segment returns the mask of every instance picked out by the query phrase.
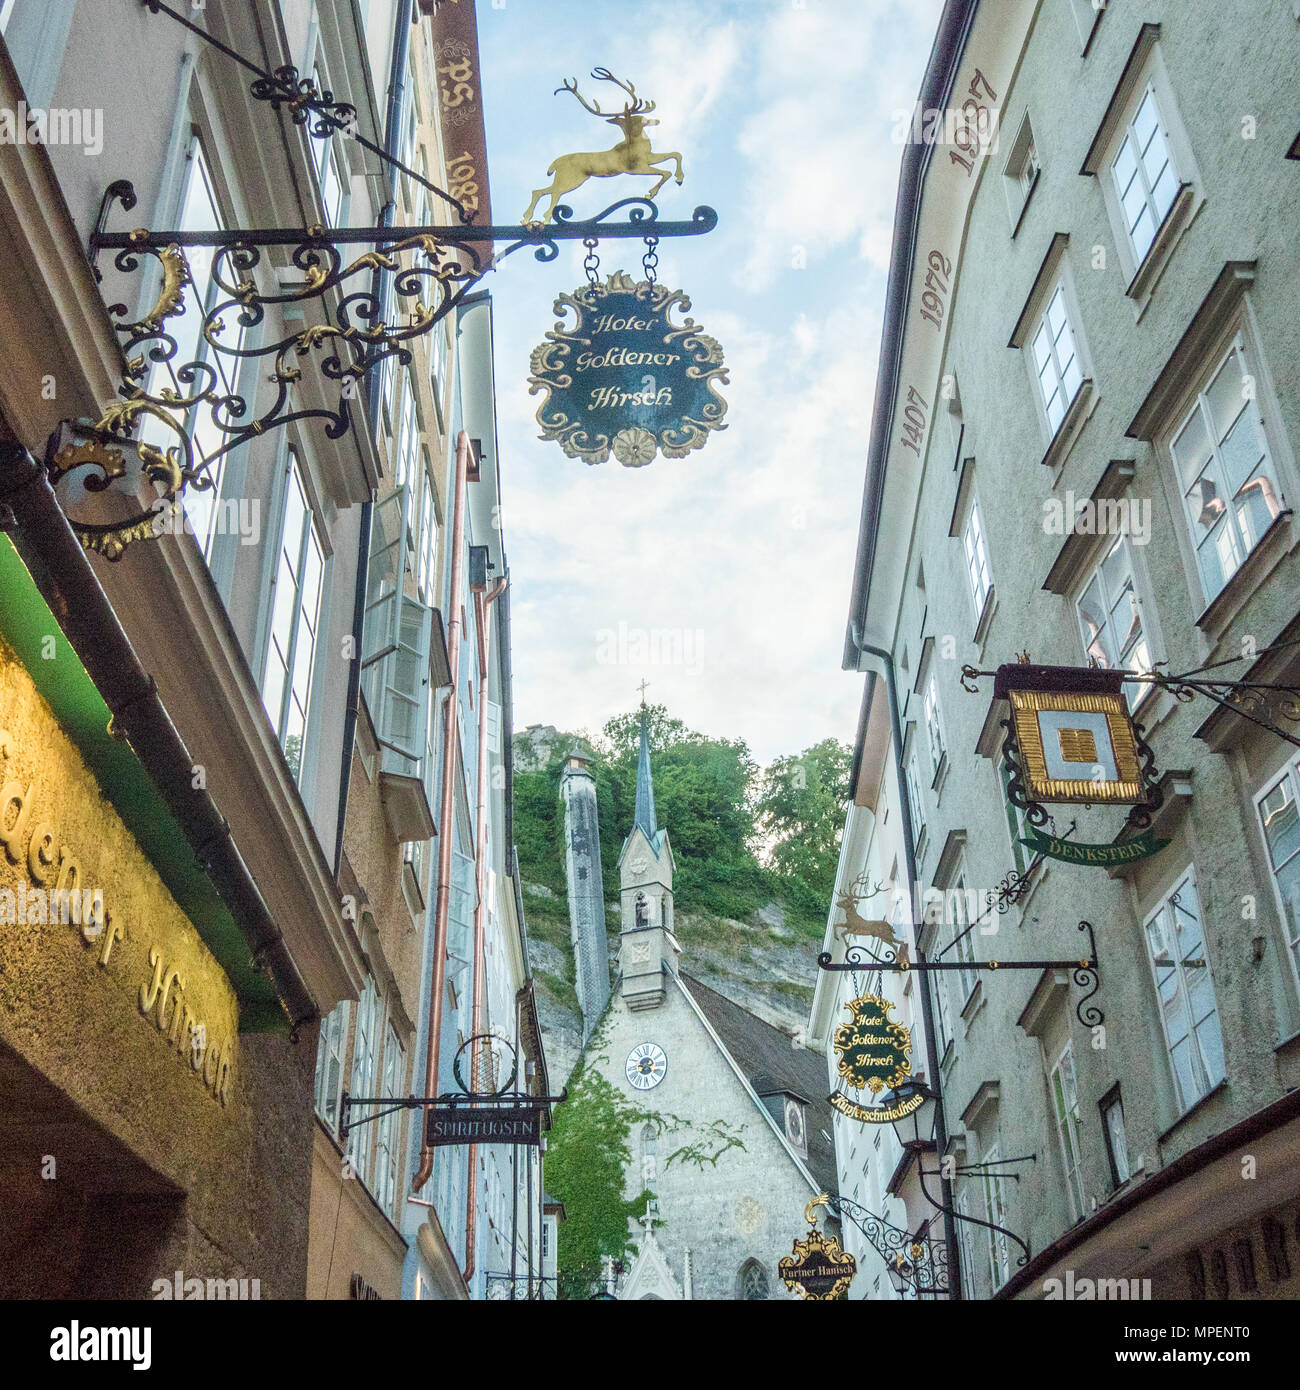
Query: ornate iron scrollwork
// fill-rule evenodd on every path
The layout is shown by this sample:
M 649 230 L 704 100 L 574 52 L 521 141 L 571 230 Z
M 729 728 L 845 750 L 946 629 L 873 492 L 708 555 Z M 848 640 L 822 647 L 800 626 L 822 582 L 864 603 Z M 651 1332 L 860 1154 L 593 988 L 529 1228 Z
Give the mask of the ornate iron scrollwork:
M 87 493 L 99 493 L 127 473 L 126 453 L 138 451 L 143 479 L 153 485 L 157 499 L 112 522 L 71 519 L 82 544 L 115 561 L 132 541 L 160 534 L 160 516 L 188 487 L 200 492 L 212 488 L 216 463 L 232 450 L 294 421 L 321 420 L 328 439 L 339 439 L 350 429 L 358 387 L 369 372 L 389 358 L 404 366 L 414 359 L 408 344 L 435 328 L 502 259 L 526 247 L 543 263 L 559 257 L 558 239 L 697 235 L 711 230 L 718 218 L 711 208 L 697 208 L 689 222 L 658 223 L 658 208 L 644 199 L 626 198 L 581 223 L 563 206 L 547 227 L 321 228 L 199 232 L 107 232 L 105 223 L 114 204 L 128 210 L 137 202 L 131 183 L 119 179 L 105 193 L 91 240 L 92 266 L 102 250 L 114 251 L 115 270 L 130 275 L 150 261 L 160 275 L 160 289 L 146 312 L 134 319 L 123 302 L 109 306 L 125 360 L 119 396 L 95 421 L 80 422 L 54 439 L 46 458 L 53 481 L 91 467 L 83 480 Z M 183 351 L 168 324 L 185 313 L 194 286 L 186 248 L 211 249 L 209 301 L 199 307 L 194 357 Z M 240 368 L 253 361 L 268 361 L 275 396 L 258 413 L 239 391 Z M 327 381 L 338 383 L 337 397 L 323 406 L 297 403 L 294 396 L 310 360 Z M 287 310 L 296 319 L 261 339 L 270 309 Z

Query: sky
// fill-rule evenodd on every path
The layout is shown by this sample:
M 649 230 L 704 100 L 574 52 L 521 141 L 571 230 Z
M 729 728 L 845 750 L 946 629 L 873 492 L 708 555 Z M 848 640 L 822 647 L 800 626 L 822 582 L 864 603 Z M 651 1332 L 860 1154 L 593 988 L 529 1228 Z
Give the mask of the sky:
M 559 260 L 542 265 L 526 249 L 507 259 L 485 284 L 493 292 L 503 531 L 511 575 L 515 727 L 538 723 L 597 733 L 608 718 L 634 708 L 644 678 L 647 698 L 711 737 L 743 738 L 762 763 L 830 737 L 853 740 L 863 678 L 840 668 L 863 483 L 901 148 L 891 134 L 914 102 L 938 21 L 939 0 L 477 0 L 494 223 L 517 222 L 558 154 L 611 147 L 619 135 L 556 88 L 567 77 L 608 110 L 619 91 L 587 76 L 603 65 L 657 102 L 653 147 L 682 153 L 686 180 L 666 183 L 657 199 L 662 219 L 686 219 L 698 203 L 716 208 L 719 226 L 709 235 L 660 242 L 659 281 L 689 294 L 696 323 L 723 344 L 729 371 L 727 426 L 689 456 L 629 470 L 614 460 L 591 467 L 540 438 L 527 380 L 530 353 L 554 324 L 553 298 L 583 283 L 581 242 L 562 242 Z M 647 188 L 649 180 L 625 177 L 590 182 L 565 199 L 580 219 Z M 640 272 L 640 241 L 603 242 L 600 271 Z

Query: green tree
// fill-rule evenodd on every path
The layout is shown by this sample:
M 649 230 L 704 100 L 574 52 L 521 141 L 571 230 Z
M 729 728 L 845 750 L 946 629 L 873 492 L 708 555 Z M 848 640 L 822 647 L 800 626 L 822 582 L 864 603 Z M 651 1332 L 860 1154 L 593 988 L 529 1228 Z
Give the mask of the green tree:
M 631 1161 L 629 1135 L 638 1113 L 594 1067 L 584 1062 L 569 1082 L 569 1099 L 555 1108 L 553 1126 L 548 1137 L 545 1171 L 546 1189 L 564 1204 L 567 1216 L 558 1229 L 557 1268 L 561 1286 L 569 1297 L 582 1297 L 584 1288 L 596 1282 L 604 1257 L 619 1259 L 629 1252 L 628 1219 L 644 1216 L 648 1193 L 628 1202 L 623 1195 L 624 1172 Z
M 796 756 L 777 757 L 767 770 L 756 802 L 757 824 L 766 846 L 765 862 L 787 895 L 802 906 L 825 912 L 833 891 L 849 787 L 851 749 L 835 739 L 825 739 Z

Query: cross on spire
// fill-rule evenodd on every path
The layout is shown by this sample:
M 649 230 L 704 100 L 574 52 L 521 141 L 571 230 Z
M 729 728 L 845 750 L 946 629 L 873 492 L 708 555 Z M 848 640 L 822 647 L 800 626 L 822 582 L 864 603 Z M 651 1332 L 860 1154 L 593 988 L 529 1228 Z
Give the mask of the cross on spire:
M 643 679 L 638 688 L 641 695 L 641 704 L 644 709 L 645 706 L 645 691 L 647 688 L 649 683 L 643 677 Z

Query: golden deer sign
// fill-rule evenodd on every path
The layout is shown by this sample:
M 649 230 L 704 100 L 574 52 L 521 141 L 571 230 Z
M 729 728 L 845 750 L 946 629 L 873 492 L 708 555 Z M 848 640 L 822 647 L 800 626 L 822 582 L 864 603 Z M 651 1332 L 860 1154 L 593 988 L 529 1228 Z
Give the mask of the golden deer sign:
M 597 67 L 590 74 L 597 80 L 612 82 L 629 95 L 621 113 L 607 113 L 596 103 L 585 100 L 578 91 L 577 78 L 566 82 L 554 92 L 567 91 L 575 96 L 584 109 L 618 127 L 624 136 L 613 148 L 604 151 L 571 153 L 558 157 L 546 170 L 553 178 L 550 186 L 533 191 L 532 200 L 522 219 L 524 225 L 538 225 L 533 216 L 539 200 L 549 195 L 550 202 L 540 223 L 549 222 L 561 197 L 578 188 L 590 178 L 603 178 L 626 174 L 654 177 L 658 180 L 645 196 L 653 199 L 670 175 L 669 170 L 656 167 L 671 160 L 675 165 L 675 181 L 680 185 L 683 181 L 682 158 L 678 152 L 654 153 L 644 127 L 660 123 L 647 117 L 656 104 L 638 97 L 633 84 L 617 78 L 605 68 Z

